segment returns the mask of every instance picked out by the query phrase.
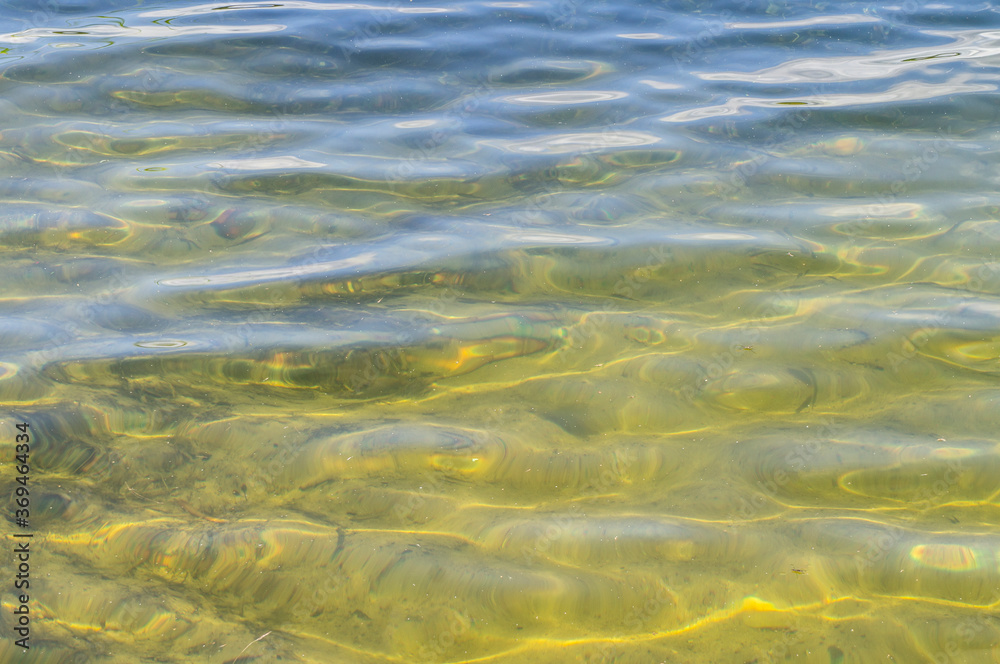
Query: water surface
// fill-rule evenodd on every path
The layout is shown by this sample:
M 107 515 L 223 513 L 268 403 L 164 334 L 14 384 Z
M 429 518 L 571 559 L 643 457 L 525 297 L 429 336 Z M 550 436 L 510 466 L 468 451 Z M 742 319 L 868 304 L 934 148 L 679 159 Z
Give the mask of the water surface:
M 24 662 L 816 662 L 1000 662 L 999 443 L 1000 280 L 996 134 L 1000 17 L 990 3 L 554 2 L 80 2 L 26 9 L 10 1 L 0 8 L 0 253 L 6 270 L 0 296 L 0 371 L 5 489 L 15 491 L 14 424 L 28 421 L 32 437 L 32 649 L 13 646 L 13 598 L 5 593 L 0 660 Z

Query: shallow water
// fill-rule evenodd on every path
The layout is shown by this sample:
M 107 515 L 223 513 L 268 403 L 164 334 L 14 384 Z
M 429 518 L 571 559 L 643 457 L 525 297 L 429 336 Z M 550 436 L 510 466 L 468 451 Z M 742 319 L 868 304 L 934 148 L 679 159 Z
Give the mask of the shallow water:
M 27 11 L 10 2 L 0 4 L 0 249 L 6 270 L 0 301 L 0 395 L 4 490 L 16 492 L 15 424 L 30 425 L 30 520 L 18 527 L 11 498 L 8 533 L 31 533 L 30 651 L 14 646 L 15 594 L 4 592 L 0 660 L 23 662 L 816 662 L 1000 662 L 1000 451 L 1000 279 L 996 133 L 1000 15 L 987 3 L 900 4 L 477 2 L 90 3 L 83 0 Z

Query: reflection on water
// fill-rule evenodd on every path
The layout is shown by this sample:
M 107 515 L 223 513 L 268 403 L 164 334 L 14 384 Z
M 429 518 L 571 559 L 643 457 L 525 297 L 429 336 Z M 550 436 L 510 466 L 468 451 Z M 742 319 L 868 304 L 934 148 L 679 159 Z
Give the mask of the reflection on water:
M 31 425 L 31 651 L 13 645 L 15 598 L 4 594 L 0 660 L 32 662 L 817 662 L 1000 662 L 1000 558 L 998 553 L 1000 306 L 995 148 L 997 16 L 990 4 L 823 5 L 492 2 L 430 5 L 299 2 L 152 5 L 127 2 L 6 7 L 1 14 L 0 248 L 7 268 L 0 302 L 2 487 L 15 493 L 14 424 Z

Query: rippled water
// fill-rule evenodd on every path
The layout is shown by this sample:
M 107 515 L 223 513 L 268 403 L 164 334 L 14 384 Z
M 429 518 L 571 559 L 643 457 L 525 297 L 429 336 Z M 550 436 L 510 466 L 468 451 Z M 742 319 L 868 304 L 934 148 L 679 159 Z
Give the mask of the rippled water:
M 997 134 L 1000 16 L 988 3 L 548 2 L 77 2 L 0 8 L 0 250 L 5 268 L 0 306 L 1 487 L 15 493 L 15 423 L 31 427 L 30 526 L 16 526 L 11 498 L 7 532 L 31 532 L 31 650 L 14 647 L 13 567 L 5 565 L 0 660 L 16 662 L 815 662 L 1000 662 L 1000 437 L 1000 243 Z

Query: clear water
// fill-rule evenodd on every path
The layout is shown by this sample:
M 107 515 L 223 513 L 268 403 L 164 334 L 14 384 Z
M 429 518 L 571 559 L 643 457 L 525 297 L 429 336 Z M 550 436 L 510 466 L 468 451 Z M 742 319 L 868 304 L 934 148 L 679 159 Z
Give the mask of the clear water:
M 14 567 L 5 563 L 0 660 L 14 662 L 733 662 L 1000 662 L 1000 414 L 1000 196 L 997 192 L 1000 17 L 990 3 L 554 2 L 76 2 L 0 7 L 0 177 L 2 488 L 15 494 L 15 424 L 31 426 L 30 527 L 18 528 L 10 500 L 7 533 L 32 531 L 31 650 L 14 646 Z

